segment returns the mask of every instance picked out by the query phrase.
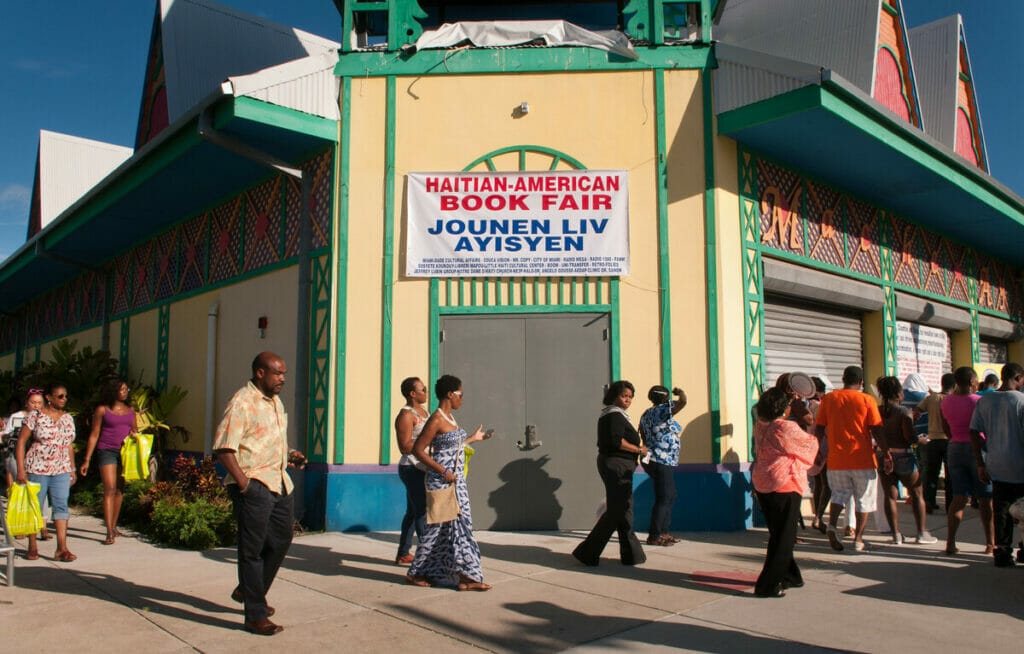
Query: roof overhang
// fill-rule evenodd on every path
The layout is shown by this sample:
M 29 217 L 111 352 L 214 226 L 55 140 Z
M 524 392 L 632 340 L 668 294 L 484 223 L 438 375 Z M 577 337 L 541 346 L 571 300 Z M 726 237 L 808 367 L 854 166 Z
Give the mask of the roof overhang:
M 264 165 L 225 149 L 199 136 L 200 115 L 206 112 L 218 132 L 284 162 L 297 163 L 337 140 L 337 122 L 246 97 L 234 97 L 228 84 L 154 138 L 0 265 L 0 312 L 8 312 L 87 269 L 101 269 L 113 256 L 269 176 L 273 171 Z
M 1018 267 L 1024 267 L 1024 201 L 985 172 L 968 163 L 946 147 L 910 125 L 903 124 L 850 82 L 823 69 L 819 81 L 718 114 L 718 132 L 745 146 L 945 236 L 985 252 Z

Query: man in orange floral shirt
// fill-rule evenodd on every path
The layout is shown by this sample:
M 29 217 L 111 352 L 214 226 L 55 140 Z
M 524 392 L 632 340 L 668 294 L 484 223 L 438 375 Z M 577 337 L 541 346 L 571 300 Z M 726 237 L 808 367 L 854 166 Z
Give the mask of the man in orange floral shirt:
M 275 609 L 267 605 L 266 595 L 291 543 L 294 523 L 293 484 L 286 470 L 291 465 L 302 466 L 305 459 L 298 451 L 289 452 L 287 441 L 287 416 L 279 396 L 287 372 L 284 359 L 270 352 L 262 352 L 252 362 L 252 378 L 229 402 L 217 431 L 213 448 L 228 474 L 225 480 L 238 524 L 238 571 L 239 585 L 232 594 L 232 599 L 245 604 L 245 629 L 259 635 L 274 635 L 284 628 L 270 621 Z

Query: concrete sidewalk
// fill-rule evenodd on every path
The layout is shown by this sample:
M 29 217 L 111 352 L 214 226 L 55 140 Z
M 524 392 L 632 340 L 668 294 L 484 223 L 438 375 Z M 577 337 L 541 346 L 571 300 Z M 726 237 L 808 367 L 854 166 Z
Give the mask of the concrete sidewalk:
M 129 536 L 103 547 L 101 520 L 88 516 L 72 516 L 70 548 L 80 557 L 73 564 L 53 563 L 54 540 L 42 544 L 40 561 L 16 561 L 16 587 L 0 587 L 0 638 L 4 651 L 163 652 L 307 651 L 322 647 L 352 652 L 421 651 L 487 651 L 504 652 L 605 651 L 804 652 L 828 650 L 865 652 L 1020 651 L 1024 625 L 1024 568 L 996 569 L 984 554 L 976 511 L 968 509 L 957 558 L 944 556 L 945 516 L 929 516 L 929 528 L 941 541 L 934 546 L 885 545 L 886 538 L 869 530 L 870 553 L 833 552 L 818 531 L 805 530 L 797 554 L 807 585 L 780 599 L 754 599 L 751 587 L 763 561 L 767 532 L 683 534 L 684 542 L 668 548 L 647 548 L 648 563 L 631 569 L 617 563 L 617 543 L 611 542 L 599 568 L 585 568 L 568 555 L 584 534 L 576 532 L 530 533 L 478 532 L 486 578 L 495 588 L 486 593 L 417 588 L 404 583 L 404 569 L 394 565 L 396 533 L 322 533 L 297 537 L 269 597 L 285 632 L 268 639 L 243 632 L 240 606 L 228 598 L 236 580 L 233 549 L 224 548 L 201 553 L 159 548 Z M 909 507 L 900 506 L 903 533 L 914 534 Z

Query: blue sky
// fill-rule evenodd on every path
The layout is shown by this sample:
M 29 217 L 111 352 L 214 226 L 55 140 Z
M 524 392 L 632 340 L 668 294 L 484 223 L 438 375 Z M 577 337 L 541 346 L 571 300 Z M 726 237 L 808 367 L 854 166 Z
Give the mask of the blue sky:
M 45 129 L 127 146 L 133 144 L 155 0 L 95 0 L 91 2 L 70 2 L 63 0 L 5 3 L 0 29 L 0 83 L 4 98 L 0 103 L 0 261 L 19 247 L 25 238 L 39 129 Z M 956 12 L 963 15 L 991 168 L 994 176 L 1016 193 L 1024 197 L 1024 167 L 1016 161 L 1024 148 L 1024 131 L 1016 123 L 1024 93 L 1024 42 L 1019 33 L 1024 24 L 1024 2 L 1013 0 L 903 0 L 904 13 L 911 28 Z M 339 41 L 340 17 L 331 0 L 218 0 L 229 6 Z

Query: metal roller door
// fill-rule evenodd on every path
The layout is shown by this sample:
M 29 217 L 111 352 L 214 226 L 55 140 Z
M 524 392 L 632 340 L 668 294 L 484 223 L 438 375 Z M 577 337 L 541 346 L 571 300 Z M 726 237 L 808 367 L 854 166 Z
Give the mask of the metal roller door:
M 1008 362 L 1008 349 L 1006 341 L 985 338 L 981 338 L 979 344 L 979 361 L 984 363 L 993 364 L 1004 364 Z
M 770 295 L 765 300 L 765 384 L 772 385 L 780 374 L 799 370 L 811 376 L 824 376 L 831 387 L 840 387 L 843 369 L 851 365 L 862 366 L 862 332 L 860 314 L 837 308 L 805 303 Z

